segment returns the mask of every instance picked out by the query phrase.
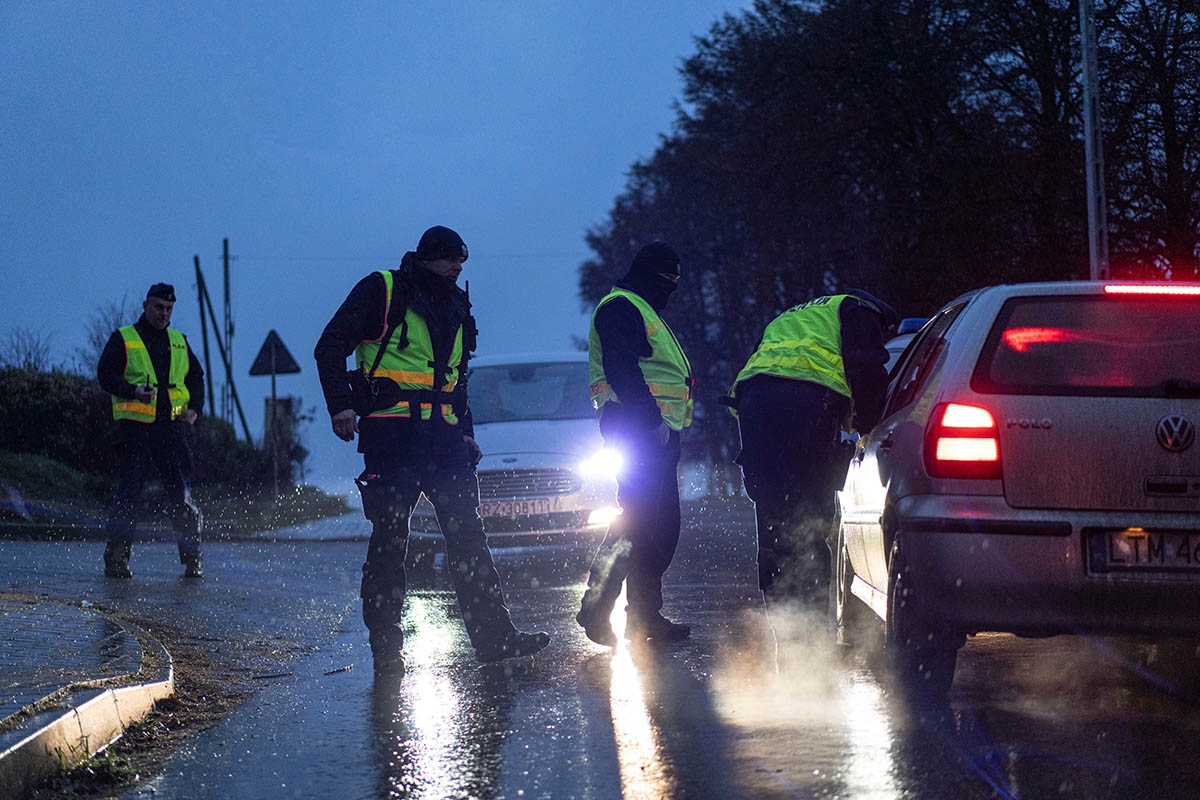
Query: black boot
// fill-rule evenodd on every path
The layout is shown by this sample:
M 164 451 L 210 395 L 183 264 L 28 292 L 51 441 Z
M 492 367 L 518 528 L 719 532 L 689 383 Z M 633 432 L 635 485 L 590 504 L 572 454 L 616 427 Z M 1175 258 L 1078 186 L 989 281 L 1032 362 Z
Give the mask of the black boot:
M 402 676 L 406 669 L 406 664 L 403 654 L 403 633 L 399 623 L 385 628 L 371 631 L 369 637 L 373 658 L 374 673 L 377 678 L 396 677 Z
M 133 578 L 128 563 L 131 549 L 128 542 L 114 542 L 110 540 L 107 545 L 104 555 L 104 561 L 105 565 L 104 574 L 108 577 L 123 579 Z
M 477 660 L 484 663 L 494 662 L 504 659 L 531 655 L 546 647 L 550 641 L 549 633 L 537 632 L 530 633 L 519 631 L 514 629 L 506 634 L 505 638 L 498 644 L 481 649 L 477 648 L 476 653 Z
M 609 619 L 611 607 L 606 614 L 603 609 L 592 608 L 588 609 L 585 601 L 584 607 L 576 616 L 576 620 L 584 629 L 585 635 L 593 642 L 609 647 L 617 647 L 617 637 L 612 627 Z
M 629 569 L 629 556 L 630 546 L 628 540 L 616 539 L 611 544 L 607 538 L 596 555 L 589 571 L 588 586 L 581 600 L 581 609 L 576 616 L 577 623 L 583 627 L 586 636 L 592 641 L 608 647 L 616 647 L 617 638 L 609 620 Z
M 650 616 L 642 617 L 629 613 L 627 619 L 624 635 L 626 639 L 633 641 L 649 640 L 671 642 L 680 641 L 689 637 L 690 633 L 690 626 L 672 622 L 664 617 L 659 612 Z

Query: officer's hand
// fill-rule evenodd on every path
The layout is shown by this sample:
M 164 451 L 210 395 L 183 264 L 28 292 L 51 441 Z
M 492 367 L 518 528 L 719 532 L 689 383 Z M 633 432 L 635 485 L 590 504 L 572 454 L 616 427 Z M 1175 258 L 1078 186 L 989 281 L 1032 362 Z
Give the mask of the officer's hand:
M 148 385 L 140 385 L 134 388 L 135 397 L 139 402 L 149 404 L 153 402 L 155 394 L 154 389 Z
M 353 441 L 355 432 L 358 430 L 357 420 L 357 416 L 353 409 L 345 409 L 332 416 L 331 421 L 333 432 L 341 439 L 348 442 Z
M 668 426 L 664 423 L 660 422 L 658 426 L 653 430 L 652 434 L 654 441 L 661 445 L 665 446 L 669 442 L 670 430 Z
M 472 437 L 464 435 L 463 438 L 471 455 L 473 465 L 477 465 L 482 458 L 482 451 L 480 447 Z
M 189 408 L 184 410 L 179 417 L 180 420 L 189 425 L 193 425 L 198 417 L 197 411 Z

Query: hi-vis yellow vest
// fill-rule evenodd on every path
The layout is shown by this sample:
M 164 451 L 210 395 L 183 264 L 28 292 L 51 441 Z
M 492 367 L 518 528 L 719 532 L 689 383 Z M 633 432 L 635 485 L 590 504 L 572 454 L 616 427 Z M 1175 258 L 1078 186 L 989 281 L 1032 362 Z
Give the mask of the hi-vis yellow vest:
M 605 303 L 619 297 L 629 300 L 642 315 L 651 352 L 650 357 L 638 359 L 640 370 L 666 424 L 677 432 L 690 425 L 693 417 L 692 376 L 689 363 L 672 331 L 645 300 L 635 293 L 615 288 L 596 307 L 597 312 Z M 608 402 L 621 402 L 604 375 L 600 340 L 596 331 L 594 310 L 589 333 L 589 373 L 590 393 L 594 409 L 598 412 Z
M 393 273 L 389 270 L 380 270 L 386 289 L 384 316 L 384 327 L 377 339 L 362 342 L 355 348 L 356 366 L 366 374 L 370 371 L 380 347 L 386 347 L 374 375 L 393 379 L 402 391 L 434 391 L 435 371 L 431 363 L 434 359 L 432 342 L 425 320 L 410 308 L 406 309 L 404 323 L 396 328 L 388 342 L 381 341 L 388 328 L 387 322 L 393 295 Z M 371 418 L 399 417 L 411 419 L 413 403 L 419 404 L 420 419 L 429 420 L 432 415 L 432 401 L 415 401 L 410 399 L 401 401 L 393 407 L 370 413 Z M 455 335 L 445 383 L 441 392 L 451 393 L 457 385 L 458 367 L 462 359 L 462 325 Z M 451 403 L 440 403 L 440 412 L 443 419 L 450 424 L 457 424 L 458 420 Z M 397 332 L 406 325 L 407 345 L 403 350 L 389 344 L 397 340 Z
M 173 329 L 167 329 L 170 345 L 169 383 L 170 417 L 174 421 L 187 407 L 190 397 L 185 381 L 189 366 L 189 361 L 186 340 L 181 333 Z M 143 340 L 133 325 L 120 327 L 119 331 L 124 341 L 126 360 L 124 379 L 135 386 L 148 385 L 155 389 L 159 389 L 157 376 Z M 114 420 L 128 419 L 140 422 L 154 422 L 156 418 L 156 402 L 143 403 L 135 399 L 129 400 L 112 395 L 112 405 Z
M 767 325 L 760 344 L 735 379 L 730 395 L 734 397 L 739 383 L 757 375 L 767 375 L 819 383 L 847 397 L 851 394 L 845 375 L 841 349 L 842 341 L 839 314 L 840 305 L 850 296 L 844 294 L 816 298 L 788 309 Z

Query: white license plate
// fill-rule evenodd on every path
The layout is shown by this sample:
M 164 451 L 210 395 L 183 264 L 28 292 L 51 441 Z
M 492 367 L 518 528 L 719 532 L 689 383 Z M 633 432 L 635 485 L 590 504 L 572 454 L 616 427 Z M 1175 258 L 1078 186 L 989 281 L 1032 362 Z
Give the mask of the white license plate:
M 1167 570 L 1200 571 L 1200 532 L 1127 531 L 1103 531 L 1092 535 L 1093 556 L 1101 556 L 1095 563 L 1106 570 Z
M 535 498 L 523 500 L 507 500 L 481 503 L 481 514 L 485 517 L 512 517 L 553 513 L 559 503 L 558 499 L 546 498 Z

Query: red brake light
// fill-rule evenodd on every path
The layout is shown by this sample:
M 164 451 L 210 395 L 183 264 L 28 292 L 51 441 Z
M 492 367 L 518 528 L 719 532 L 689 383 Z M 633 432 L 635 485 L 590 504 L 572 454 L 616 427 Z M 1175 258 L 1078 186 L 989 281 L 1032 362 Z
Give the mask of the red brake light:
M 985 409 L 980 407 L 955 403 L 950 403 L 945 406 L 942 416 L 941 423 L 944 427 L 961 428 L 984 429 L 995 429 L 996 425 L 995 420 L 991 413 Z
M 1200 286 L 1188 285 L 1143 284 L 1105 284 L 1104 291 L 1108 294 L 1131 294 L 1154 295 L 1191 296 L 1200 296 Z
M 925 443 L 925 463 L 930 476 L 942 478 L 973 478 L 996 479 L 1002 476 L 997 425 L 994 416 L 986 408 L 958 403 L 942 404 L 934 410 Z

